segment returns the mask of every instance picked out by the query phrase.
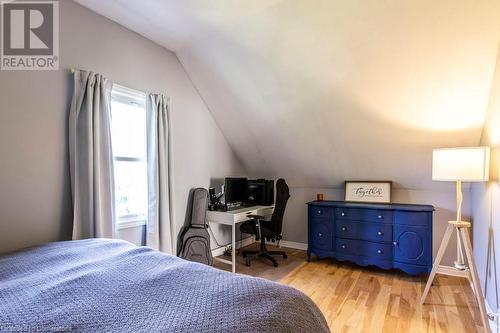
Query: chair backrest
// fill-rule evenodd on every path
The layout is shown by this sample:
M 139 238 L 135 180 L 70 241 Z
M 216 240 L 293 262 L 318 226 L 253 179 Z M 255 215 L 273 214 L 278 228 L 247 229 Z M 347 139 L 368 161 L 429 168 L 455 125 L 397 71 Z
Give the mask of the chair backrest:
M 275 206 L 273 214 L 271 218 L 271 227 L 274 235 L 281 235 L 284 215 L 286 206 L 290 196 L 289 192 L 289 188 L 284 179 L 281 178 L 276 181 L 276 197 Z

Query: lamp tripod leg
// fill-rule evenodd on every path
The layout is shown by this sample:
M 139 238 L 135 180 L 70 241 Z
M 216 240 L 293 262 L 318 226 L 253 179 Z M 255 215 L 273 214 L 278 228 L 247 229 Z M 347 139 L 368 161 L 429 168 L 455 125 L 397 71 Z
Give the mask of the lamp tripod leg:
M 455 228 L 452 224 L 448 224 L 447 228 L 437 254 L 436 258 L 434 262 L 433 267 L 427 282 L 426 286 L 422 295 L 420 303 L 424 304 L 426 298 L 432 284 L 445 252 L 452 234 Z
M 482 293 L 482 291 L 479 278 L 476 264 L 473 256 L 469 233 L 468 228 L 459 228 L 459 229 L 464 246 L 468 264 L 470 271 L 472 280 L 472 284 L 475 292 L 476 300 L 478 304 L 480 310 L 481 318 L 483 326 L 485 332 L 490 332 L 489 323 L 484 299 Z

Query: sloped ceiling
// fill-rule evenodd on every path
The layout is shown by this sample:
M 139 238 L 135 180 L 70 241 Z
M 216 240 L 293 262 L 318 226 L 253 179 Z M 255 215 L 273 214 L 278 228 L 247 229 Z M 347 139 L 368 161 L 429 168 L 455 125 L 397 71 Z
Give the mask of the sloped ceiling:
M 437 188 L 431 180 L 431 152 L 434 147 L 478 145 L 489 98 L 500 36 L 500 0 L 474 0 L 251 0 L 226 1 L 222 0 L 119 0 L 115 1 L 79 0 L 81 4 L 176 52 L 224 134 L 251 176 L 284 176 L 294 186 L 322 186 L 339 187 L 345 179 L 392 179 L 397 187 L 416 189 Z

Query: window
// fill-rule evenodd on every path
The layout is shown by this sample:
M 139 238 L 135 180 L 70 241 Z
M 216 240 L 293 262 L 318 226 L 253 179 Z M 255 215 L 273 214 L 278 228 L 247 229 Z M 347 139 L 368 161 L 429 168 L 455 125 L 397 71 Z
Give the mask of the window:
M 118 228 L 137 226 L 145 224 L 147 217 L 148 205 L 147 190 L 147 156 L 146 133 L 146 97 L 143 93 L 120 86 L 114 85 L 111 95 L 111 131 L 114 162 L 115 188 L 115 212 Z

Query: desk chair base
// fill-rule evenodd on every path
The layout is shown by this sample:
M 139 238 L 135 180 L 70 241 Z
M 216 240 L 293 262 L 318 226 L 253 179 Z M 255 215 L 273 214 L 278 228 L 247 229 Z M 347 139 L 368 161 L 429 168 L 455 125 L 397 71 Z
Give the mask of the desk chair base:
M 268 251 L 265 245 L 265 241 L 263 239 L 261 242 L 261 246 L 260 251 L 243 251 L 243 258 L 246 258 L 245 262 L 246 266 L 250 266 L 251 262 L 252 259 L 257 258 L 262 258 L 270 260 L 273 264 L 274 267 L 278 267 L 278 263 L 274 257 L 272 256 L 281 256 L 284 258 L 282 259 L 287 259 L 287 254 L 283 251 Z

